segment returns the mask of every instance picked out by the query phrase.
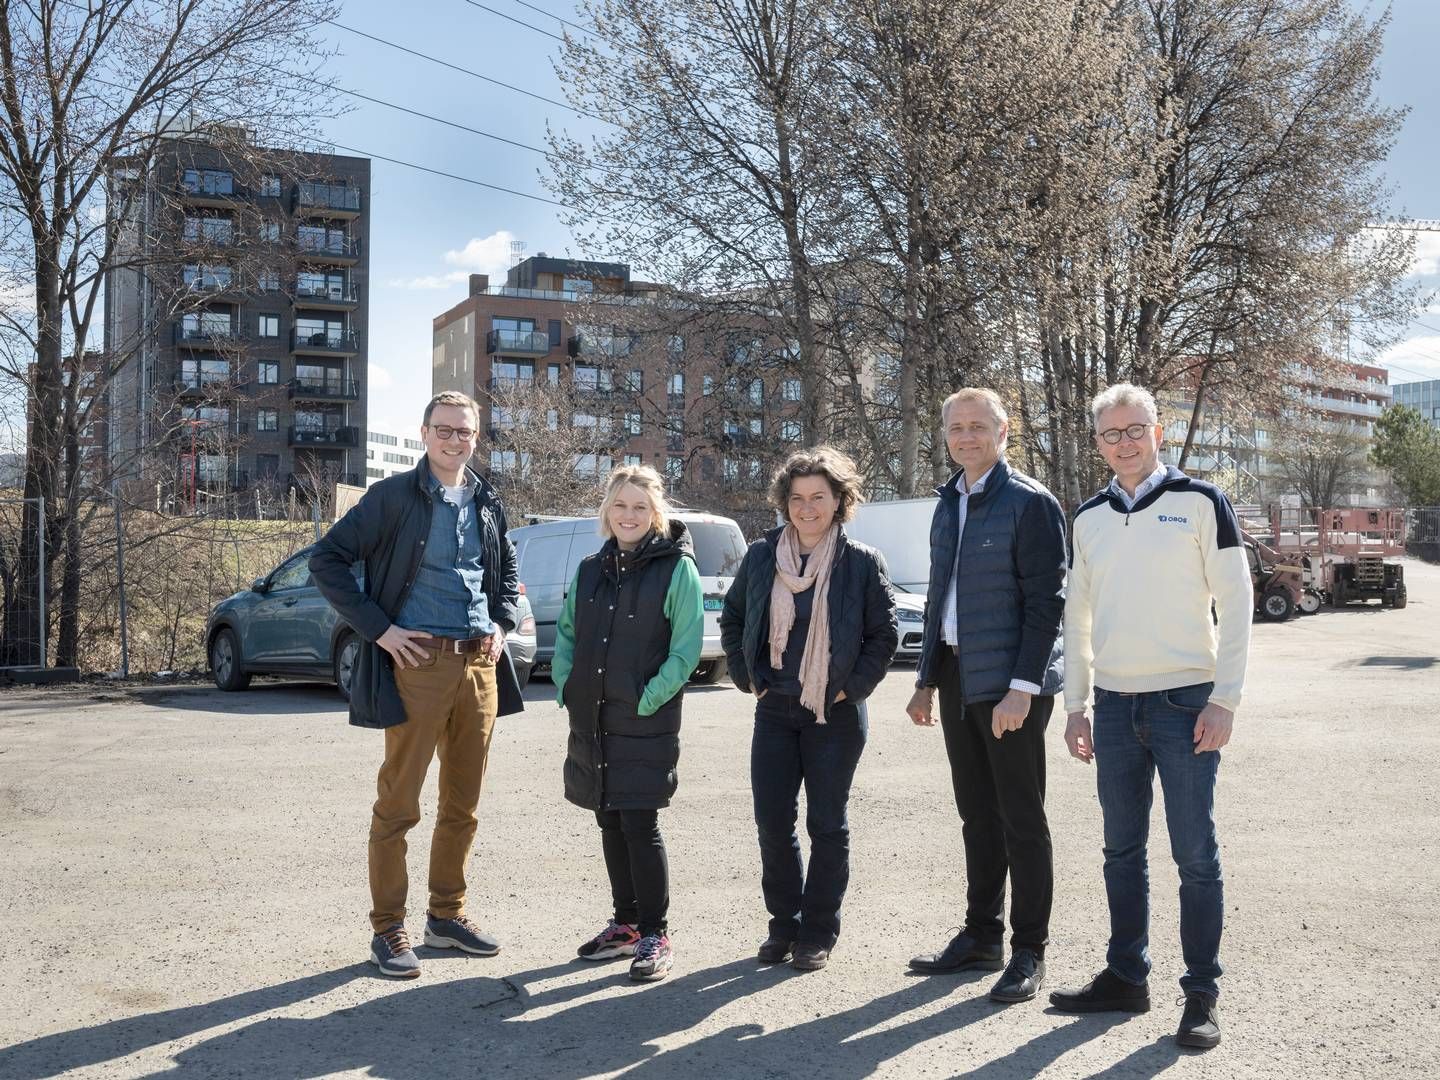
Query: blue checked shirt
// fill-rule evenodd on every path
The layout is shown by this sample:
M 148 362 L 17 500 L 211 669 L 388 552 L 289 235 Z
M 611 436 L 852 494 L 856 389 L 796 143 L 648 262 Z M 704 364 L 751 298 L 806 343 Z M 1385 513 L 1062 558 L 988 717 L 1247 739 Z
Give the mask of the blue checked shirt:
M 484 588 L 481 537 L 476 503 L 477 481 L 467 480 L 457 494 L 432 477 L 431 493 L 435 504 L 423 558 L 414 583 L 396 621 L 402 627 L 451 638 L 480 637 L 494 632 Z

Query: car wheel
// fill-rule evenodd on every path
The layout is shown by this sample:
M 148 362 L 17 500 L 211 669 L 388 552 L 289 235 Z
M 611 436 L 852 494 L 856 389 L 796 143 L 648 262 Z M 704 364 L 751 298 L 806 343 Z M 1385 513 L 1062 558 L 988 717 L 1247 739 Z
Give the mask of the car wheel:
M 527 686 L 531 676 L 533 665 L 517 666 L 515 670 L 518 686 L 523 691 Z
M 240 651 L 237 638 L 233 630 L 227 627 L 220 630 L 215 636 L 210 647 L 210 665 L 213 679 L 218 688 L 225 692 L 247 689 L 252 677 L 242 670 Z
M 1393 606 L 1396 609 L 1402 609 L 1406 607 L 1408 602 L 1408 596 L 1406 586 L 1402 584 L 1396 588 Z
M 722 659 L 707 661 L 702 661 L 697 667 L 691 677 L 691 681 L 701 684 L 712 685 L 718 683 L 727 671 L 726 661 Z
M 1319 593 L 1313 590 L 1307 589 L 1302 592 L 1302 597 L 1298 606 L 1301 613 L 1309 615 L 1316 613 L 1322 605 L 1322 599 Z
M 340 640 L 336 648 L 334 658 L 334 677 L 341 696 L 348 702 L 351 695 L 351 685 L 361 642 L 354 633 L 347 633 Z
M 1294 601 L 1288 590 L 1281 588 L 1267 590 L 1262 596 L 1261 613 L 1263 619 L 1274 622 L 1282 622 L 1290 618 L 1294 611 Z

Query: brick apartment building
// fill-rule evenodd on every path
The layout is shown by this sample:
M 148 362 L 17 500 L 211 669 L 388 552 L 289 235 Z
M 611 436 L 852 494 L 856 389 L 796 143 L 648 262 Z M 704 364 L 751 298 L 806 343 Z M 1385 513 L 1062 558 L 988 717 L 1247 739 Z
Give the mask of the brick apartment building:
M 588 451 L 575 454 L 575 470 L 583 476 L 602 476 L 615 463 L 652 464 L 681 499 L 739 511 L 751 506 L 768 481 L 775 459 L 800 441 L 801 382 L 793 368 L 794 349 L 777 330 L 778 320 L 747 314 L 703 314 L 682 303 L 661 286 L 632 280 L 625 264 L 551 258 L 541 254 L 510 269 L 504 285 L 491 286 L 486 275 L 470 275 L 470 296 L 433 320 L 433 392 L 454 388 L 475 396 L 485 410 L 477 463 L 495 475 L 524 469 L 515 449 L 517 427 L 544 424 L 552 431 L 583 429 L 592 436 Z M 514 408 L 516 388 L 549 387 L 563 393 L 564 408 L 544 408 L 545 416 Z
M 140 491 L 161 490 L 161 500 L 176 509 L 233 495 L 237 511 L 256 504 L 256 496 L 305 496 L 340 483 L 363 484 L 365 475 L 366 359 L 370 162 L 365 158 L 222 147 L 196 134 L 177 137 L 146 175 L 117 168 L 114 182 L 138 187 L 123 228 L 124 246 L 134 263 L 109 272 L 105 292 L 105 354 L 126 359 L 107 390 L 108 452 L 123 481 Z

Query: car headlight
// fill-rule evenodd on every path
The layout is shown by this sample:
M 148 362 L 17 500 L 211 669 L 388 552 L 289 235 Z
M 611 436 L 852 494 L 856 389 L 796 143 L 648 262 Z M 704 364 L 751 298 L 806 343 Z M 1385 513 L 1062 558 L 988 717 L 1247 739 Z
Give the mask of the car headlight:
M 911 622 L 918 623 L 923 622 L 923 613 L 912 609 L 902 608 L 897 609 L 897 619 L 902 622 Z

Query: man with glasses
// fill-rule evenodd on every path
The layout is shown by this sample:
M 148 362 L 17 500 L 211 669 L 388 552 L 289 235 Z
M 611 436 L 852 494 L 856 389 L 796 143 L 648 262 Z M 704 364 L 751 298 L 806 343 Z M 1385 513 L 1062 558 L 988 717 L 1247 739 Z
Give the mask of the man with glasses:
M 405 835 L 420 819 L 419 797 L 432 757 L 440 757 L 438 813 L 430 853 L 425 944 L 490 957 L 500 945 L 465 915 L 465 865 L 477 827 L 476 811 L 496 717 L 522 711 L 523 699 L 504 641 L 517 622 L 518 574 L 504 509 L 491 487 L 466 466 L 474 451 L 480 410 L 474 400 L 459 392 L 444 392 L 426 406 L 421 432 L 426 454 L 413 470 L 378 481 L 317 545 L 309 565 L 316 584 L 343 619 L 370 643 L 359 652 L 351 690 L 350 723 L 385 730 L 385 747 L 369 834 L 372 940 L 370 960 L 387 976 L 418 977 L 421 968 L 404 929 L 408 888 Z M 350 568 L 364 563 L 363 592 Z
M 1150 966 L 1147 843 L 1154 775 L 1160 776 L 1171 850 L 1179 871 L 1184 1008 L 1176 1039 L 1181 1046 L 1209 1049 L 1221 1041 L 1217 1007 L 1223 889 L 1213 810 L 1220 749 L 1228 743 L 1244 682 L 1253 602 L 1249 571 L 1235 513 L 1221 490 L 1159 463 L 1162 429 L 1153 395 L 1129 384 L 1115 384 L 1095 397 L 1091 406 L 1098 450 L 1115 474 L 1109 486 L 1078 508 L 1074 521 L 1064 625 L 1066 742 L 1073 757 L 1096 765 L 1104 833 L 1104 873 L 1111 927 L 1106 969 L 1082 988 L 1053 992 L 1050 1001 L 1066 1012 L 1148 1011 Z M 1094 686 L 1094 733 L 1085 710 Z

